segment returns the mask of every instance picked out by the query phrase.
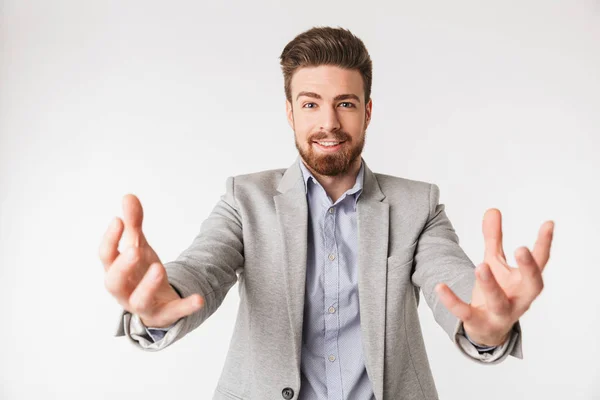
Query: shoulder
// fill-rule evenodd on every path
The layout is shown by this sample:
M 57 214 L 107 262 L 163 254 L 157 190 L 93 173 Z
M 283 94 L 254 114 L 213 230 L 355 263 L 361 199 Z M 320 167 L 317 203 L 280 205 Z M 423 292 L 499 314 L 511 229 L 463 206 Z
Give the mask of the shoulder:
M 397 210 L 408 209 L 414 212 L 421 211 L 430 214 L 435 210 L 440 200 L 440 193 L 438 185 L 434 183 L 384 174 L 374 173 L 381 190 L 386 197 L 385 201 Z
M 277 188 L 286 170 L 285 168 L 266 170 L 232 176 L 227 179 L 227 188 L 233 192 L 236 198 L 241 199 L 246 199 L 259 198 L 263 196 L 271 197 L 277 194 Z
M 437 185 L 432 183 L 423 181 L 409 179 L 401 177 L 378 173 L 374 173 L 378 183 L 382 191 L 386 196 L 386 197 L 410 193 L 413 194 L 428 195 L 435 187 L 437 191 Z
M 267 187 L 272 186 L 276 188 L 280 181 L 286 170 L 285 168 L 281 168 L 277 169 L 273 169 L 260 171 L 237 175 L 232 177 L 237 185 L 244 186 L 254 186 Z

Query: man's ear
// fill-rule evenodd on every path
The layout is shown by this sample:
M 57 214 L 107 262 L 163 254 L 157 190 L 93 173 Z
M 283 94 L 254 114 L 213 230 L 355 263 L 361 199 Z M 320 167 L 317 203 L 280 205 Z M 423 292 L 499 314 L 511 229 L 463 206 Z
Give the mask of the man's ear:
M 293 111 L 293 107 L 291 103 L 287 100 L 286 101 L 286 112 L 288 123 L 293 130 L 294 128 Z
M 364 129 L 366 130 L 369 124 L 370 124 L 372 112 L 372 97 L 367 104 L 365 108 L 365 125 Z

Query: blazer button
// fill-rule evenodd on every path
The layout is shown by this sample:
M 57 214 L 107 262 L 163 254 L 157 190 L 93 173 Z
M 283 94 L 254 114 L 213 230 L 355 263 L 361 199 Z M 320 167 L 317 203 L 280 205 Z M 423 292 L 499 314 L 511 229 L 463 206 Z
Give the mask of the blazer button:
M 287 387 L 283 389 L 282 394 L 282 395 L 285 400 L 289 400 L 293 398 L 294 394 L 294 393 L 293 389 Z

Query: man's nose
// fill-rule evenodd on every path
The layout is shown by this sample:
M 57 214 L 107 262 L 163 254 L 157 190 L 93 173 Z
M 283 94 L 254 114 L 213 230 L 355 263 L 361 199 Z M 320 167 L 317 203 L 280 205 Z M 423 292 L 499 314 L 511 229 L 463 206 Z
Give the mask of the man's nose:
M 326 132 L 332 131 L 336 131 L 340 129 L 341 125 L 337 114 L 337 110 L 334 108 L 324 108 L 325 111 L 323 112 L 320 129 Z

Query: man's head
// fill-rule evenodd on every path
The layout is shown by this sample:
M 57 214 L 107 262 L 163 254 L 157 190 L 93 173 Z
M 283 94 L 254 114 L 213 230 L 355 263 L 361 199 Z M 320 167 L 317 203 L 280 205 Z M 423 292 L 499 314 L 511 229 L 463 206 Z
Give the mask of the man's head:
M 349 31 L 342 28 L 315 27 L 295 37 L 284 49 L 280 57 L 284 78 L 288 122 L 295 132 L 296 146 L 302 158 L 309 168 L 321 175 L 334 176 L 343 174 L 355 163 L 359 162 L 365 139 L 366 130 L 370 121 L 372 105 L 370 97 L 372 77 L 372 62 L 363 42 Z

